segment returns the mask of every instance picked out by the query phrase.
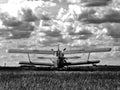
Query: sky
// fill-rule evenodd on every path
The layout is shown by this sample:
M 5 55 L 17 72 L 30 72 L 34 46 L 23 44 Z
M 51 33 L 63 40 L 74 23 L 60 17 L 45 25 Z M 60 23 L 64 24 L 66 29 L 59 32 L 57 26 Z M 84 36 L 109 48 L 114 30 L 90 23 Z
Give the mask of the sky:
M 17 55 L 9 54 L 5 51 L 8 49 L 11 48 L 22 48 L 43 49 L 43 48 L 47 49 L 54 48 L 56 44 L 60 44 L 62 48 L 63 47 L 66 47 L 70 49 L 73 48 L 90 48 L 105 47 L 109 47 L 113 49 L 109 52 L 103 53 L 92 54 L 91 59 L 99 59 L 101 60 L 100 64 L 105 65 L 119 65 L 120 63 L 120 25 L 120 1 L 118 0 L 72 0 L 74 1 L 68 0 L 37 0 L 39 1 L 33 0 L 0 0 L 0 51 L 1 49 L 0 54 L 1 55 L 0 59 L 1 65 L 7 64 L 8 65 L 17 65 L 17 64 L 23 57 L 26 61 L 26 56 L 17 54 Z M 84 58 L 81 58 L 85 60 L 86 54 L 79 54 Z M 32 58 L 34 57 L 33 55 Z

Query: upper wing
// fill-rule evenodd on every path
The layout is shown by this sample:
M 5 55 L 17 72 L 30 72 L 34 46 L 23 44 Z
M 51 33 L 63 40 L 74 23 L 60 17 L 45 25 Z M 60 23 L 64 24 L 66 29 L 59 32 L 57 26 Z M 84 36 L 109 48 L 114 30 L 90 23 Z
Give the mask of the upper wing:
M 86 49 L 74 50 L 68 50 L 63 53 L 68 54 L 72 54 L 81 53 L 85 53 L 98 52 L 106 52 L 111 51 L 111 48 L 88 48 L 90 49 Z
M 10 49 L 9 48 L 8 53 L 27 53 L 40 54 L 53 54 L 53 52 L 48 50 L 29 50 L 17 49 Z

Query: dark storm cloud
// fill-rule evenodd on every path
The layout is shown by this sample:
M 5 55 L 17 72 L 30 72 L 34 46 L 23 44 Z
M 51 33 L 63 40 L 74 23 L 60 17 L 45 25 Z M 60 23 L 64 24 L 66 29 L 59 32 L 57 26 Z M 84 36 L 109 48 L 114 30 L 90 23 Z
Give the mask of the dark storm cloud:
M 74 36 L 78 36 L 78 39 L 83 39 L 84 40 L 89 38 L 94 34 L 88 30 L 83 30 L 78 32 L 71 31 L 73 32 L 69 32 L 69 35 Z
M 96 6 L 104 6 L 109 4 L 111 2 L 109 1 L 113 1 L 111 0 L 81 0 L 81 3 L 85 6 L 91 7 Z
M 96 17 L 91 17 L 85 16 L 87 17 L 80 20 L 86 23 L 100 24 L 101 23 L 120 23 L 120 12 L 116 10 L 109 10 L 105 12 L 105 15 L 104 13 L 102 18 Z
M 38 19 L 30 8 L 24 9 L 26 8 L 22 8 L 21 12 L 22 10 L 22 14 L 20 14 L 23 21 L 29 22 L 33 22 L 37 20 Z

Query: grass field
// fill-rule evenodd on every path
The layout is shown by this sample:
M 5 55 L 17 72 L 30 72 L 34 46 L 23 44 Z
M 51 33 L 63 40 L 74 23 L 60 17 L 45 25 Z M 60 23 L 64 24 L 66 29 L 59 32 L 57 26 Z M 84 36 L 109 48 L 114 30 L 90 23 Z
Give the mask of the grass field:
M 94 72 L 83 72 L 75 71 L 77 72 L 67 71 L 33 71 L 1 71 L 0 74 L 0 90 L 120 90 L 120 71 L 118 72 L 98 72 L 100 71 Z

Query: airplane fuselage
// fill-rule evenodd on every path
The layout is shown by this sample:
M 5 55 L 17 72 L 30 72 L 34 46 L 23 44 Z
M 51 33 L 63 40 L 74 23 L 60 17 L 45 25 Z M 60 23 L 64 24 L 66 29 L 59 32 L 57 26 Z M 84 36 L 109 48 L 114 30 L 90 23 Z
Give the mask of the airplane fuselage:
M 63 68 L 64 67 L 66 62 L 66 58 L 64 57 L 64 53 L 62 51 L 58 50 L 59 51 L 55 51 L 55 55 L 57 58 L 56 62 L 55 60 L 56 65 L 54 65 L 58 68 Z

